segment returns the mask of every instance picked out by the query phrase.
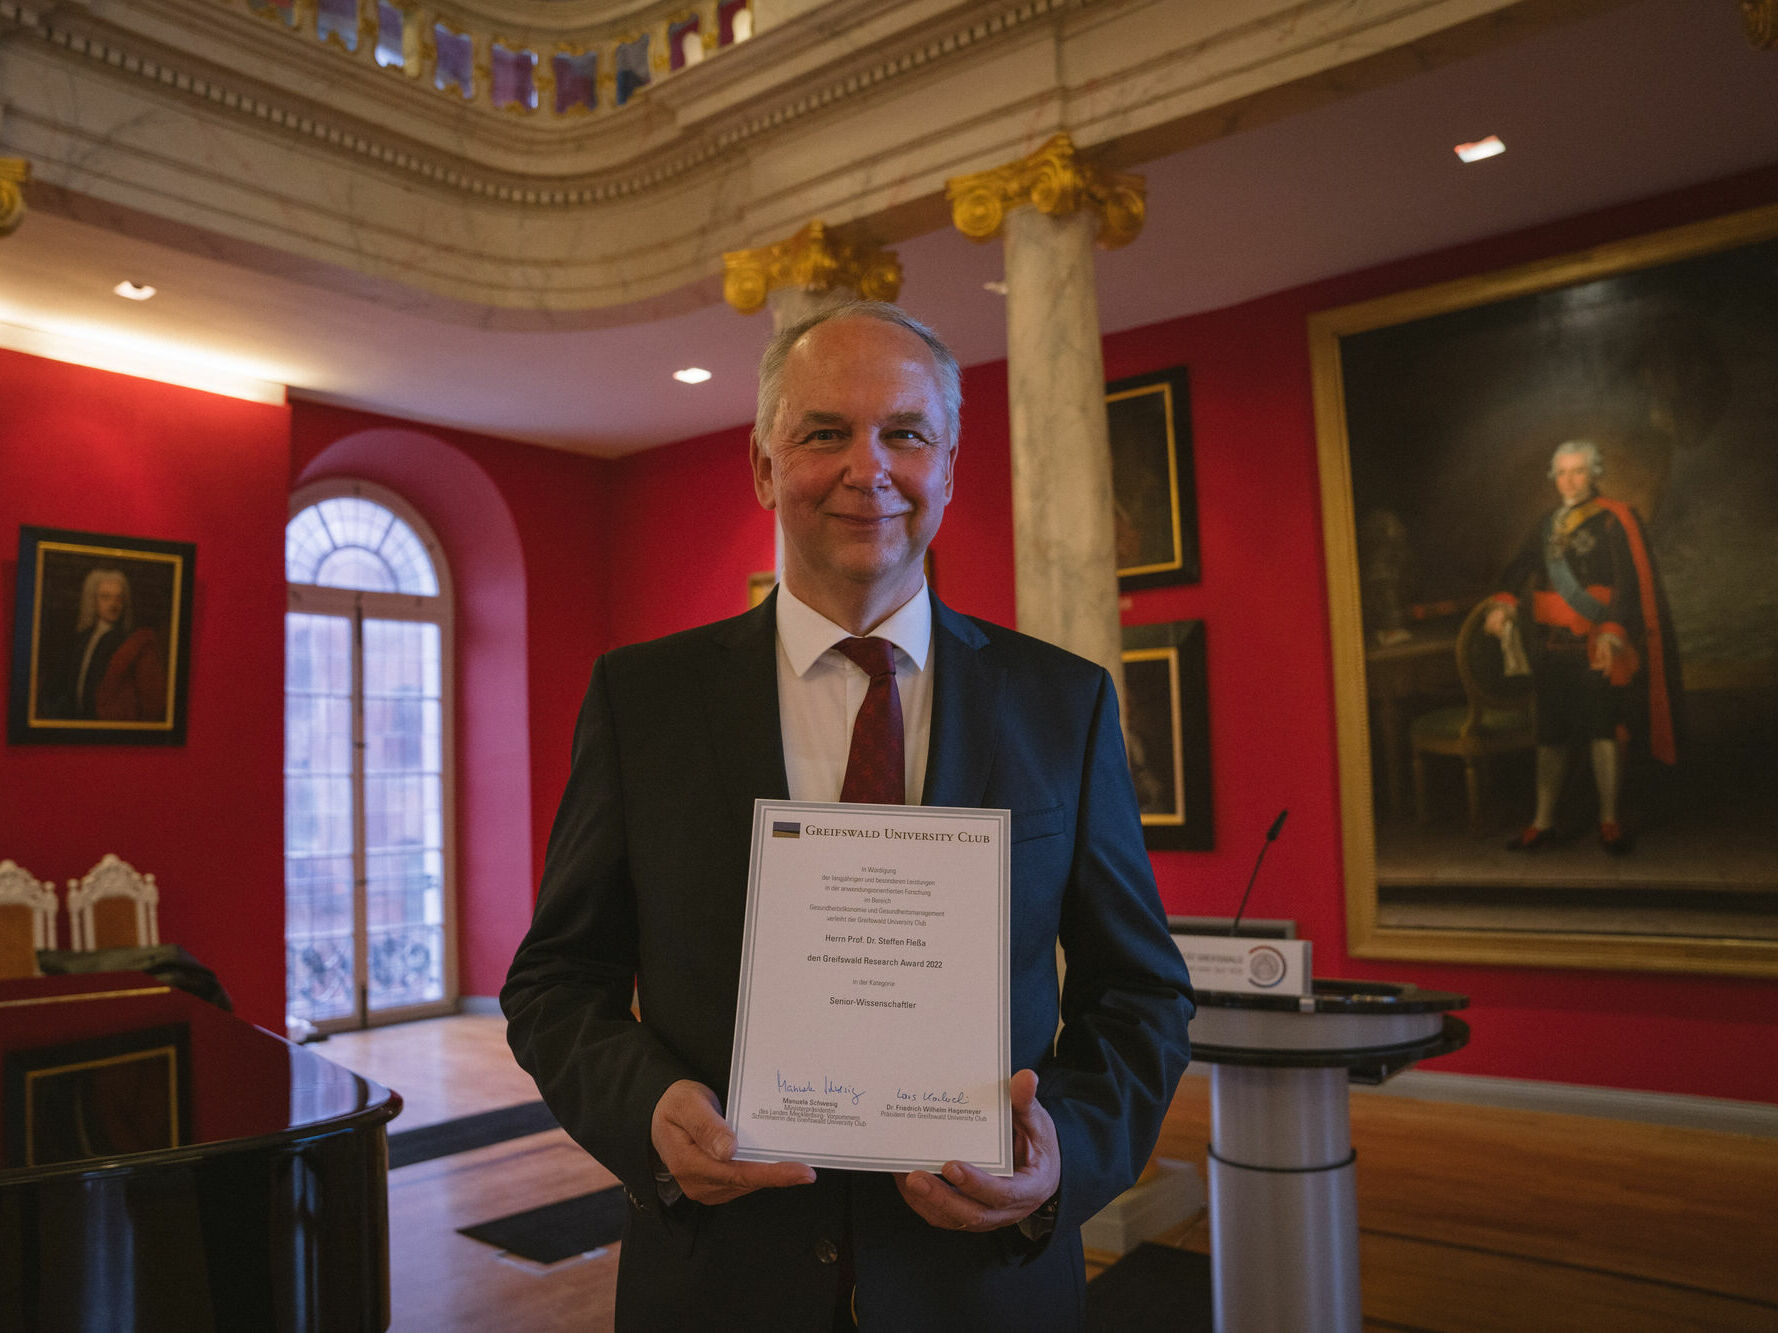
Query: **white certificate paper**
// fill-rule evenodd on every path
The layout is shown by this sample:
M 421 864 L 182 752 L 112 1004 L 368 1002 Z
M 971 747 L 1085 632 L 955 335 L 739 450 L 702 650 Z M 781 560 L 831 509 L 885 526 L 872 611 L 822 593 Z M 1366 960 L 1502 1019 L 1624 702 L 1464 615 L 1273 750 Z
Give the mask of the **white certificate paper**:
M 1009 1092 L 1009 812 L 991 810 L 758 800 L 756 805 L 727 1120 L 737 1139 L 736 1158 L 860 1170 L 934 1169 L 948 1160 L 966 1161 L 993 1175 L 1011 1176 L 1013 1139 Z

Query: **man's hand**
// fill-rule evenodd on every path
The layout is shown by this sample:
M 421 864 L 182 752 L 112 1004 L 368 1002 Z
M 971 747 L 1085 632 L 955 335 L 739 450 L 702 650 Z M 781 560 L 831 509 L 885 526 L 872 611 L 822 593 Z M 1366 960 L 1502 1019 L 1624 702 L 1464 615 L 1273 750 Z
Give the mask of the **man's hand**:
M 1511 609 L 1504 603 L 1497 602 L 1490 608 L 1485 617 L 1483 625 L 1484 632 L 1496 638 L 1504 638 L 1508 632 L 1514 617 Z
M 1010 1179 L 989 1175 L 963 1162 L 946 1162 L 940 1176 L 922 1170 L 894 1176 L 897 1186 L 909 1206 L 930 1224 L 948 1230 L 986 1232 L 1022 1221 L 1055 1194 L 1060 1182 L 1060 1155 L 1053 1121 L 1036 1097 L 1038 1079 L 1033 1070 L 1020 1070 L 1011 1079 L 1011 1099 L 1014 1122 L 1015 1173 Z
M 758 1189 L 811 1184 L 815 1179 L 814 1169 L 796 1162 L 760 1163 L 732 1161 L 736 1141 L 724 1122 L 718 1101 L 711 1088 L 692 1080 L 680 1080 L 670 1085 L 657 1103 L 651 1118 L 651 1139 L 656 1153 L 686 1196 L 701 1204 L 721 1204 Z

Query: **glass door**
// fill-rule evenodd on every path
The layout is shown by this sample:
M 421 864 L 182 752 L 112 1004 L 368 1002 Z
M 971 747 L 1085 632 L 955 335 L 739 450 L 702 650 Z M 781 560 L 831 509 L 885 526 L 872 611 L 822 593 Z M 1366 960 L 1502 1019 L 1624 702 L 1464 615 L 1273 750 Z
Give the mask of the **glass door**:
M 289 611 L 286 628 L 286 955 L 288 1011 L 324 1031 L 449 1009 L 445 884 L 443 724 L 441 629 L 436 623 L 368 616 L 358 608 L 349 615 Z

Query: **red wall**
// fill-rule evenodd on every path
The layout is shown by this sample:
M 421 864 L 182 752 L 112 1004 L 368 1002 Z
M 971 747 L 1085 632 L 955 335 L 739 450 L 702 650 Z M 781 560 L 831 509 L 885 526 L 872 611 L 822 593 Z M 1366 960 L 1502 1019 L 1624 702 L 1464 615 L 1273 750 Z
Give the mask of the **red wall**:
M 0 853 L 64 888 L 110 851 L 158 878 L 160 934 L 215 970 L 243 1018 L 283 1032 L 282 744 L 283 602 L 282 536 L 288 465 L 288 410 L 0 351 L 0 618 L 10 632 L 15 608 L 18 525 L 25 524 L 196 543 L 188 737 L 184 747 L 0 745 Z M 11 632 L 0 655 L 10 671 Z M 69 945 L 64 915 L 58 943 Z
M 634 642 L 739 613 L 747 607 L 748 575 L 774 567 L 773 517 L 754 500 L 747 455 L 748 426 L 740 426 L 624 457 L 612 464 L 605 577 L 610 605 L 609 635 L 604 647 Z M 576 684 L 585 688 L 585 672 Z

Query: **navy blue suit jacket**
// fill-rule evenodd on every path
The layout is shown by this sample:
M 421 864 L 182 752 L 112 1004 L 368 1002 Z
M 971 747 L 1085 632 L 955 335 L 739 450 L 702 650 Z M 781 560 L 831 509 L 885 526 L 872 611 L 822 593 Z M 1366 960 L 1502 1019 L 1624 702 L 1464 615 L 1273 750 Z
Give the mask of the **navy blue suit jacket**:
M 1063 1172 L 1056 1230 L 1035 1246 L 1013 1227 L 988 1235 L 937 1231 L 911 1212 L 886 1174 L 821 1171 L 814 1186 L 756 1192 L 722 1206 L 661 1205 L 653 1174 L 649 1126 L 654 1105 L 673 1081 L 690 1077 L 727 1096 L 754 798 L 788 798 L 778 711 L 774 598 L 740 617 L 609 653 L 597 662 L 575 734 L 572 773 L 552 831 L 536 912 L 501 995 L 514 1052 L 565 1129 L 624 1182 L 633 1204 L 620 1258 L 618 1328 L 827 1329 L 837 1280 L 828 1243 L 849 1234 L 865 1328 L 1078 1327 L 1084 1292 L 1078 1226 L 1134 1180 L 1146 1162 L 1186 1061 L 1191 995 L 1184 965 L 1167 932 L 1140 831 L 1111 682 L 1105 671 L 1051 645 L 954 613 L 934 599 L 935 686 L 924 803 L 1012 810 L 1011 1066 L 1039 1072 L 1039 1098 L 1056 1123 Z M 1066 984 L 1057 992 L 1056 941 L 1066 954 Z M 630 1013 L 634 981 L 642 1021 Z

